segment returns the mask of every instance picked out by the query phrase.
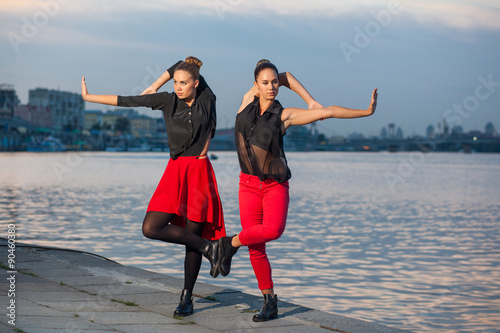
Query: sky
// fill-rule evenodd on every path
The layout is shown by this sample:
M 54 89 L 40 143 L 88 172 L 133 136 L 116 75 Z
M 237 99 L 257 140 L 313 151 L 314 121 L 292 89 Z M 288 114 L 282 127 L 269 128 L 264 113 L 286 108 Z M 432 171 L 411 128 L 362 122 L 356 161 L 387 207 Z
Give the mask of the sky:
M 352 108 L 367 108 L 374 88 L 379 88 L 379 101 L 376 113 L 370 117 L 359 119 L 331 119 L 318 122 L 318 130 L 328 136 L 361 133 L 365 135 L 378 135 L 390 122 L 401 128 L 405 136 L 424 135 L 429 124 L 435 127 L 445 119 L 450 127 L 461 125 L 465 131 L 476 130 L 484 131 L 486 123 L 492 122 L 496 129 L 500 130 L 500 2 L 496 0 L 457 1 L 363 0 L 338 1 L 324 0 L 295 1 L 227 0 L 151 0 L 140 4 L 136 1 L 119 0 L 0 0 L 0 83 L 13 84 L 22 103 L 28 103 L 28 91 L 38 87 L 80 93 L 81 76 L 85 75 L 89 93 L 101 94 L 134 95 L 140 93 L 172 64 L 193 54 L 204 62 L 201 71 L 217 97 L 218 128 L 232 127 L 243 95 L 253 85 L 253 70 L 257 61 L 264 58 L 271 60 L 281 71 L 289 71 L 301 82 L 316 100 L 325 106 L 336 105 Z M 278 98 L 284 107 L 308 107 L 295 93 L 282 86 Z M 109 110 L 114 108 L 86 102 L 87 110 Z M 141 108 L 141 112 L 159 118 L 159 112 Z M 160 91 L 173 91 L 172 83 L 168 82 Z

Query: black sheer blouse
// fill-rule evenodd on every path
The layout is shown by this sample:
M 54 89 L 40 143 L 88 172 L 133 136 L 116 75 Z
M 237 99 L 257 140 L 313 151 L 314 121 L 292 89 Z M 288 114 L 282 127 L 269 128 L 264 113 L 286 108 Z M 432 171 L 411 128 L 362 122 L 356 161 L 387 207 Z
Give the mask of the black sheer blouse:
M 203 77 L 200 75 L 195 99 L 190 107 L 183 99 L 179 99 L 175 92 L 165 92 L 136 96 L 118 96 L 118 106 L 131 107 L 148 107 L 154 110 L 161 110 L 164 116 L 171 158 L 175 159 L 180 156 L 199 156 L 202 152 L 206 144 L 207 140 L 214 137 L 216 126 L 216 98 Z M 175 68 L 182 62 L 178 62 L 168 70 L 172 79 Z
M 261 116 L 259 113 L 259 99 L 256 95 L 253 101 L 244 108 L 236 117 L 235 130 L 235 138 L 238 157 L 241 170 L 244 173 L 256 176 L 261 180 L 269 179 L 273 179 L 280 183 L 286 181 L 291 178 L 291 173 L 288 167 L 283 147 L 283 137 L 286 132 L 283 121 L 281 119 L 283 108 L 280 103 L 276 100 L 271 105 Z

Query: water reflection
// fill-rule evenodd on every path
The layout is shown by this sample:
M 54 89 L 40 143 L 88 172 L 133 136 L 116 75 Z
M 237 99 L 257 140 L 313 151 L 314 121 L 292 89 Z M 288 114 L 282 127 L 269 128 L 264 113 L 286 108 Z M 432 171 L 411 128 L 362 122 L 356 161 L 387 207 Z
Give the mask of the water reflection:
M 288 156 L 292 170 L 290 211 L 285 233 L 281 239 L 268 245 L 277 292 L 281 298 L 319 309 L 416 331 L 449 332 L 496 332 L 500 322 L 500 245 L 500 155 L 431 154 L 410 177 L 399 183 L 394 193 L 388 186 L 384 173 L 396 171 L 403 154 L 365 154 L 295 153 Z M 183 247 L 145 239 L 140 232 L 146 206 L 167 162 L 166 154 L 84 153 L 68 158 L 68 154 L 21 154 L 0 154 L 0 220 L 2 224 L 14 223 L 22 241 L 94 252 L 122 263 L 182 277 Z M 229 234 L 239 232 L 237 192 L 238 168 L 235 153 L 218 153 L 219 159 L 213 162 L 218 179 Z M 201 281 L 230 287 L 259 295 L 246 250 L 239 250 L 230 276 L 213 280 L 208 274 L 208 263 L 203 263 Z

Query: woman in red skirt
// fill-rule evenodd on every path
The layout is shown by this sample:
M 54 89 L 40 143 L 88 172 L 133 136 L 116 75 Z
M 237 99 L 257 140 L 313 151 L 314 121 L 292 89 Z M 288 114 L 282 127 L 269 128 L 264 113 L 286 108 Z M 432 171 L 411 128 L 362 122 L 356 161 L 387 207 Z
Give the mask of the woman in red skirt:
M 213 169 L 207 156 L 210 140 L 214 136 L 216 125 L 216 98 L 204 79 L 198 72 L 203 63 L 195 57 L 189 57 L 184 61 L 179 61 L 165 72 L 162 76 L 139 96 L 95 95 L 88 94 L 84 76 L 82 80 L 82 96 L 85 101 L 116 106 L 133 107 L 141 106 L 163 111 L 170 150 L 170 158 L 165 171 L 150 201 L 142 226 L 143 234 L 148 238 L 185 245 L 186 251 L 184 266 L 185 274 L 184 287 L 179 305 L 175 311 L 175 315 L 187 316 L 193 313 L 192 291 L 200 270 L 203 255 L 211 262 L 211 275 L 215 278 L 219 273 L 216 265 L 218 254 L 218 239 L 225 236 L 223 213 Z M 173 77 L 175 93 L 155 93 L 159 88 Z
M 283 138 L 288 127 L 295 125 L 303 125 L 328 118 L 353 118 L 369 116 L 375 112 L 377 97 L 377 89 L 373 91 L 371 103 L 366 110 L 352 109 L 335 106 L 324 107 L 315 101 L 299 82 L 288 72 L 279 74 L 275 66 L 267 60 L 262 60 L 257 65 L 254 72 L 255 81 L 254 86 L 244 97 L 236 118 L 235 131 L 236 146 L 241 170 L 239 188 L 239 203 L 242 232 L 232 237 L 224 237 L 219 240 L 219 271 L 224 276 L 230 273 L 231 258 L 242 245 L 248 246 L 251 263 L 255 273 L 259 287 L 264 297 L 264 304 L 260 312 L 253 316 L 253 321 L 264 321 L 278 317 L 277 300 L 271 274 L 271 268 L 265 249 L 265 243 L 279 238 L 285 229 L 289 200 L 289 180 L 291 175 L 283 149 Z M 299 94 L 308 105 L 310 109 L 283 108 L 276 98 L 280 84 L 284 85 Z

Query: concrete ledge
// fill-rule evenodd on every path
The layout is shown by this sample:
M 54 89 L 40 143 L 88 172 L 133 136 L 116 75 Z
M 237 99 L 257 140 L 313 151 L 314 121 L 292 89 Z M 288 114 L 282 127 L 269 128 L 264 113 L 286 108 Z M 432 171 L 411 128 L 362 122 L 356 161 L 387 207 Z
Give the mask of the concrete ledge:
M 190 317 L 178 318 L 173 316 L 183 285 L 182 279 L 123 265 L 94 254 L 71 250 L 16 243 L 16 265 L 13 273 L 8 271 L 6 255 L 0 258 L 3 277 L 0 281 L 0 304 L 6 313 L 0 317 L 0 331 L 38 333 L 51 332 L 141 332 L 269 332 L 332 332 L 387 333 L 410 332 L 377 324 L 323 312 L 291 303 L 279 301 L 279 319 L 261 323 L 254 323 L 251 316 L 262 307 L 262 298 L 237 291 L 204 283 L 197 283 L 194 292 L 195 313 Z M 9 324 L 6 307 L 15 300 L 15 326 Z M 10 283 L 5 277 L 15 276 L 15 297 L 9 296 Z M 6 239 L 0 239 L 0 248 L 8 249 Z

